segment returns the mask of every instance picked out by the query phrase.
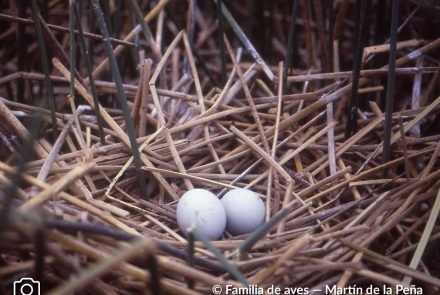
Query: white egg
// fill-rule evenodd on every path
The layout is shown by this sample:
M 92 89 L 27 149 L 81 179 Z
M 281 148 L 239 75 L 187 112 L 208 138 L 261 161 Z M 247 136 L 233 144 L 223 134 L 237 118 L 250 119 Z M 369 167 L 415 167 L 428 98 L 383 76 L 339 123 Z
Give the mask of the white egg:
M 225 210 L 220 200 L 212 193 L 204 189 L 192 189 L 183 194 L 178 203 L 176 213 L 178 226 L 185 235 L 189 227 L 194 226 L 207 238 L 210 240 L 215 240 L 221 237 L 225 229 L 226 223 L 226 215 Z
M 235 235 L 247 234 L 252 232 L 260 226 L 264 222 L 265 212 L 265 205 L 261 198 L 253 191 L 247 189 L 237 188 L 239 189 L 234 189 L 225 194 L 221 201 L 225 209 L 227 218 L 227 228 L 229 232 Z

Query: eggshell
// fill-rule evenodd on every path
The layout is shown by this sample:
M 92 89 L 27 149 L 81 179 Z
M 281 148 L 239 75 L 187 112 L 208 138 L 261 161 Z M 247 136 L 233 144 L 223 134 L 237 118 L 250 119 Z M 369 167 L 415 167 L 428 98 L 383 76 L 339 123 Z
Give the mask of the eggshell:
M 210 240 L 215 240 L 221 237 L 225 229 L 226 223 L 226 214 L 223 206 L 220 200 L 212 193 L 203 189 L 192 189 L 183 194 L 178 203 L 176 213 L 178 225 L 182 232 L 186 235 L 189 227 L 196 226 L 203 235 Z
M 235 235 L 247 234 L 252 232 L 264 222 L 265 212 L 265 205 L 261 198 L 253 191 L 247 189 L 237 188 L 239 189 L 234 189 L 225 194 L 221 201 L 225 209 L 227 217 L 227 230 L 231 233 Z

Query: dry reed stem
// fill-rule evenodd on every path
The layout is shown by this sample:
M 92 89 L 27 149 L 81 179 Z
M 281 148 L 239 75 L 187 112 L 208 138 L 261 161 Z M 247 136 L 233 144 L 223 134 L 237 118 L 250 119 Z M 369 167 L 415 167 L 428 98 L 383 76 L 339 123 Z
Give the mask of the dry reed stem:
M 130 157 L 128 161 L 126 162 L 122 168 L 114 178 L 107 188 L 104 196 L 108 196 L 112 189 L 119 179 L 123 174 L 127 168 L 131 165 L 133 161 L 133 157 Z M 157 131 L 147 138 L 143 144 L 139 147 L 139 152 L 142 153 L 145 148 L 163 132 L 166 127 L 167 126 L 162 126 L 162 127 L 157 130 Z
M 128 137 L 118 124 L 114 120 L 107 112 L 105 109 L 100 106 L 100 114 L 107 124 L 111 126 L 111 127 L 118 135 L 123 142 L 129 147 L 130 145 Z M 168 193 L 175 199 L 177 199 L 176 193 L 173 189 L 160 174 L 155 174 L 153 171 L 153 174 L 155 177 Z M 83 96 L 92 107 L 94 106 L 92 97 L 84 87 L 75 80 L 75 87 L 78 92 Z M 53 60 L 54 65 L 57 69 L 59 71 L 67 78 L 69 74 L 68 70 L 56 59 Z M 153 166 L 150 160 L 143 154 L 141 154 L 141 159 L 145 165 L 149 166 Z
M 110 255 L 86 244 L 61 234 L 54 232 L 48 233 L 48 237 L 53 240 L 58 242 L 69 249 L 87 256 L 95 260 L 99 260 L 108 259 Z M 119 264 L 118 268 L 125 272 L 127 274 L 142 281 L 150 282 L 150 276 L 146 271 L 127 263 L 128 262 L 123 262 Z M 172 280 L 167 279 L 162 279 L 161 282 L 164 289 L 173 292 L 181 292 L 181 294 L 200 294 L 175 284 Z M 206 276 L 201 276 L 203 279 L 207 279 Z M 213 281 L 218 282 L 215 278 Z M 200 279 L 199 275 L 196 277 Z M 209 276 L 208 279 L 212 280 Z
M 162 0 L 144 17 L 144 21 L 148 23 L 149 22 L 163 9 L 170 1 L 171 0 Z M 93 77 L 95 78 L 107 67 L 109 60 L 108 58 L 105 58 L 95 69 L 93 72 Z M 141 26 L 137 25 L 123 40 L 123 41 L 128 42 L 132 41 L 135 37 L 141 30 Z M 121 45 L 118 45 L 113 51 L 114 55 L 117 56 L 120 54 L 125 47 Z M 83 81 L 87 84 L 89 82 L 88 78 Z
M 172 52 L 184 34 L 185 33 L 181 32 L 176 37 L 170 45 L 157 66 L 149 82 L 150 89 L 152 96 L 153 100 L 161 126 L 166 126 L 166 123 L 163 111 L 156 90 L 155 84 L 161 72 L 163 67 L 169 58 Z M 186 175 L 186 170 L 180 157 L 178 153 L 168 128 L 166 128 L 165 133 L 166 139 L 168 144 L 173 158 L 180 172 Z M 194 188 L 194 187 L 190 180 L 184 177 L 184 182 L 188 190 Z
M 140 99 L 141 99 L 140 108 L 138 113 L 140 118 L 139 121 L 139 137 L 142 137 L 146 135 L 147 115 L 148 111 L 147 106 L 147 101 L 149 88 L 147 86 L 151 71 L 152 65 L 152 59 L 148 59 L 144 61 L 144 62 L 142 74 L 142 79 L 139 81 L 142 81 L 142 89 Z M 136 108 L 134 105 L 132 109 L 132 110 L 136 112 Z
M 267 268 L 262 270 L 256 274 L 250 279 L 254 285 L 263 285 L 268 278 L 278 269 L 279 269 L 282 264 L 287 261 L 294 257 L 299 251 L 309 243 L 310 238 L 308 235 L 304 235 L 290 245 L 285 253 L 280 256 L 274 263 Z
M 69 172 L 50 186 L 45 189 L 19 207 L 20 211 L 27 212 L 37 206 L 42 204 L 50 199 L 55 197 L 59 192 L 68 187 L 71 183 L 84 176 L 84 175 L 96 164 L 93 161 L 82 164 L 75 167 Z
M 96 209 L 96 204 L 91 205 L 75 197 L 64 192 L 60 192 L 59 195 L 61 198 L 73 205 L 77 206 L 83 210 L 87 211 L 118 228 L 134 234 L 139 234 L 135 230 L 129 227 L 112 216 L 104 212 L 97 208 Z M 22 175 L 23 179 L 29 183 L 33 185 L 37 186 L 43 189 L 50 189 L 50 185 L 35 178 L 31 176 L 24 174 L 26 175 Z M 10 175 L 14 172 L 13 168 L 3 163 L 0 163 L 0 170 L 7 171 Z
M 117 254 L 104 259 L 100 262 L 95 265 L 90 266 L 89 268 L 85 270 L 78 276 L 74 277 L 70 280 L 62 285 L 51 291 L 47 294 L 53 295 L 58 294 L 68 294 L 77 291 L 86 286 L 97 278 L 103 275 L 107 272 L 111 271 L 112 268 L 115 267 L 123 261 L 127 260 L 135 256 L 140 256 L 141 253 L 144 254 L 146 250 L 148 256 L 153 254 L 151 254 L 154 250 L 154 246 L 152 241 L 148 239 L 140 239 L 125 249 L 123 249 Z

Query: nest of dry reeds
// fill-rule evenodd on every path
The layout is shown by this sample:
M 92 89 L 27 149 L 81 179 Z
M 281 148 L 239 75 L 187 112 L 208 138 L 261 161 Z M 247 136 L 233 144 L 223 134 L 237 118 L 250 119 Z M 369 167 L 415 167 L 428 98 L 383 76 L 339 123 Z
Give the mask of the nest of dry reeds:
M 439 294 L 440 129 L 439 103 L 440 48 L 439 19 L 440 6 L 434 1 L 220 1 L 135 1 L 39 1 L 3 1 L 0 5 L 0 172 L 0 294 L 24 294 L 25 283 L 41 289 L 42 294 L 274 294 L 288 294 L 366 294 L 377 287 L 383 295 L 388 289 L 410 287 L 408 294 Z M 233 236 L 226 232 L 219 241 L 208 241 L 196 229 L 185 238 L 176 224 L 176 204 L 182 194 L 192 188 L 206 188 L 221 197 L 229 188 L 248 187 L 265 199 L 267 221 L 251 235 Z

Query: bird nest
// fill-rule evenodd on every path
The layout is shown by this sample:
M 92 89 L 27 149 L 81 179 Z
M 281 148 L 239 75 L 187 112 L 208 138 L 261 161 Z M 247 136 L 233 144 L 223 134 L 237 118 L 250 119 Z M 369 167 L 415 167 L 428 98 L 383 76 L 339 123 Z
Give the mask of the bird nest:
M 45 294 L 386 294 L 395 288 L 398 294 L 439 294 L 439 212 L 440 208 L 439 49 L 438 20 L 429 16 L 439 7 L 433 2 L 401 1 L 386 2 L 351 1 L 243 1 L 119 1 L 63 2 L 52 1 L 38 6 L 36 0 L 1 3 L 0 23 L 8 30 L 1 32 L 0 123 L 1 148 L 0 153 L 0 284 L 2 293 L 38 287 Z M 263 198 L 266 209 L 264 224 L 248 235 L 235 236 L 226 231 L 219 240 L 209 241 L 196 228 L 185 237 L 176 223 L 176 204 L 183 193 L 193 188 L 208 189 L 220 198 L 231 188 L 249 188 Z

